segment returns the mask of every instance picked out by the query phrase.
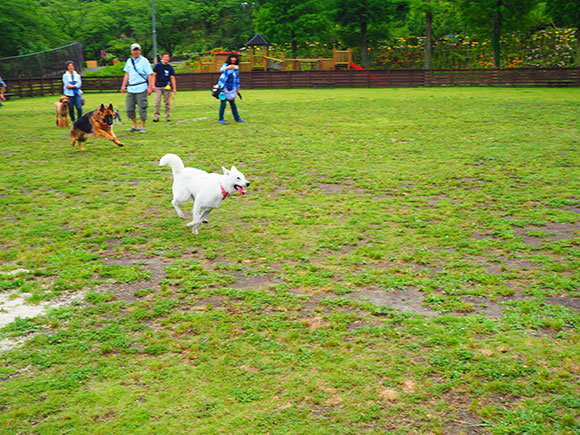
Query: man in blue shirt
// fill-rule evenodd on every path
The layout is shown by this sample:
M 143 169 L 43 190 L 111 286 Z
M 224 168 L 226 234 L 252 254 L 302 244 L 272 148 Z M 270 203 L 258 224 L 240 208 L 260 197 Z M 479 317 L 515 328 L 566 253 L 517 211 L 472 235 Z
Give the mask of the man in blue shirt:
M 148 96 L 152 93 L 154 87 L 153 80 L 153 73 L 150 63 L 145 57 L 141 56 L 141 46 L 135 43 L 131 45 L 131 52 L 132 56 L 127 61 L 124 69 L 125 73 L 121 90 L 122 93 L 127 92 L 126 107 L 128 118 L 131 119 L 133 126 L 126 131 L 145 133 L 145 123 L 147 119 Z M 141 123 L 141 128 L 138 128 L 137 124 L 135 108 L 138 104 Z
M 163 95 L 165 106 L 165 117 L 167 121 L 170 121 L 170 106 L 171 92 L 176 93 L 176 83 L 175 72 L 173 68 L 169 63 L 170 57 L 169 53 L 165 52 L 161 58 L 161 62 L 157 63 L 153 69 L 155 86 L 155 112 L 153 121 L 158 123 L 160 115 L 160 108 L 161 98 Z

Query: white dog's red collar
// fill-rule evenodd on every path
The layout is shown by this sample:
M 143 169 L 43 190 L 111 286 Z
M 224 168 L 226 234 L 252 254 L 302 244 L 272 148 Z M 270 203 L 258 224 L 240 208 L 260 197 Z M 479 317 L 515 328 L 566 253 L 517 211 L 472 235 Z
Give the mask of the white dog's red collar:
M 228 194 L 220 183 L 220 185 L 221 191 L 224 198 L 228 196 L 229 196 L 229 192 Z

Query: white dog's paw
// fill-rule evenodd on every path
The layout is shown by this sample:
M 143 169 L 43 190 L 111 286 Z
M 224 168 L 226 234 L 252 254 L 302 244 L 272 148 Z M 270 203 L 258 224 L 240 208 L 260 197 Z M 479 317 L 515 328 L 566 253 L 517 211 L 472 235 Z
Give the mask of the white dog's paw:
M 198 231 L 197 227 L 194 227 L 192 230 L 192 234 L 197 235 L 198 235 Z
M 184 213 L 178 213 L 178 215 L 181 219 L 185 219 L 186 217 Z
M 187 223 L 186 226 L 189 228 L 193 226 L 194 225 L 196 224 L 192 221 L 192 222 Z

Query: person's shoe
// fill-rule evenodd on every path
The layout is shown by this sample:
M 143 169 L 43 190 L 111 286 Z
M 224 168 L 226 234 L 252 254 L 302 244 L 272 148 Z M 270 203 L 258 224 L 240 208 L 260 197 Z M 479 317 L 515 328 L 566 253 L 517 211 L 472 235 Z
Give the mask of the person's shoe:
M 225 120 L 219 120 L 218 123 L 221 124 L 225 124 Z
M 159 119 L 153 119 L 153 122 L 159 122 Z
M 242 119 L 240 118 L 235 121 L 241 123 L 242 123 L 246 122 Z
M 165 121 L 169 122 L 172 120 L 168 119 Z
M 135 132 L 140 130 L 137 128 L 132 127 L 128 129 L 125 130 L 128 132 Z
M 146 129 L 144 128 L 142 128 L 138 130 L 140 134 L 141 133 L 146 133 Z

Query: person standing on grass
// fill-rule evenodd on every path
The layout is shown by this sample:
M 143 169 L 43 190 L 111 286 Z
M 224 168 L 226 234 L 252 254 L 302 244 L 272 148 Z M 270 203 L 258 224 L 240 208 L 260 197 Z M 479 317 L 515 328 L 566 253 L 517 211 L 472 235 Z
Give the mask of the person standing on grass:
M 132 121 L 133 126 L 125 131 L 134 132 L 146 133 L 145 124 L 147 119 L 148 97 L 153 91 L 154 86 L 153 79 L 153 72 L 150 63 L 145 57 L 141 56 L 141 46 L 135 43 L 131 45 L 131 57 L 128 59 L 124 68 L 125 73 L 121 89 L 122 93 L 127 93 L 126 102 L 126 109 L 128 118 Z M 141 122 L 141 128 L 138 128 L 135 108 L 137 104 Z
M 82 117 L 82 103 L 81 99 L 82 91 L 81 89 L 82 83 L 80 75 L 75 70 L 75 64 L 71 61 L 67 61 L 65 65 L 67 70 L 63 75 L 62 79 L 64 86 L 64 95 L 69 98 L 69 103 L 68 105 L 70 118 L 73 122 L 76 120 L 75 115 L 75 107 L 77 112 L 78 118 Z
M 229 101 L 234 118 L 236 122 L 246 122 L 240 118 L 235 101 L 240 86 L 239 73 L 239 54 L 232 52 L 229 55 L 221 69 L 221 75 L 219 79 L 217 87 L 222 89 L 225 96 L 221 101 L 219 112 L 219 124 L 225 124 L 224 115 L 226 105 L 226 101 Z
M 159 122 L 161 99 L 163 95 L 165 110 L 165 115 L 166 121 L 170 121 L 170 105 L 171 93 L 176 94 L 176 81 L 174 68 L 169 64 L 170 58 L 170 53 L 164 52 L 161 58 L 161 62 L 157 63 L 154 68 L 153 71 L 155 86 L 155 112 L 153 122 Z
M 3 105 L 1 101 L 6 101 L 6 99 L 4 95 L 7 85 L 6 84 L 2 79 L 0 76 L 0 106 L 4 106 Z

